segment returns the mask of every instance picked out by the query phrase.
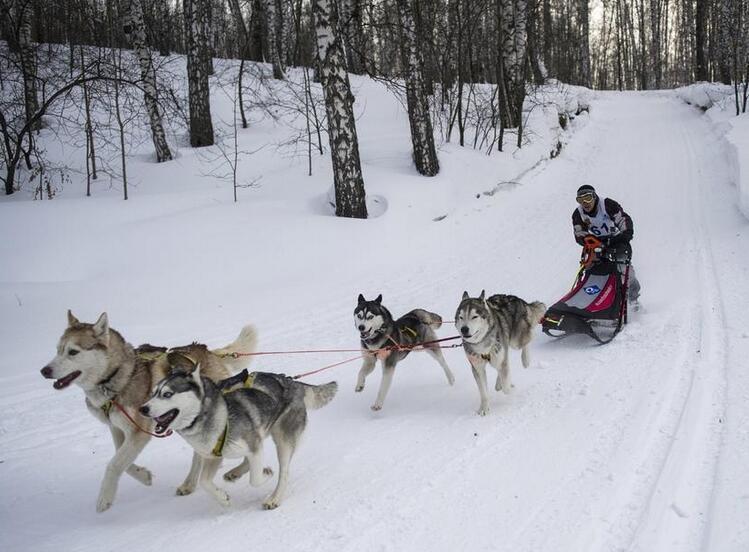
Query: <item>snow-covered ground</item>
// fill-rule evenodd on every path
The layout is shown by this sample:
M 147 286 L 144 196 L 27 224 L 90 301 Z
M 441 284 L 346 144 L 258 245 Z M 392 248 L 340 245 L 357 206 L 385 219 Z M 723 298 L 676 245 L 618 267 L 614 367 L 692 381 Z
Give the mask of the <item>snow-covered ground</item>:
M 558 159 L 536 163 L 547 147 L 492 156 L 446 143 L 440 150 L 441 175 L 432 179 L 418 177 L 410 164 L 408 121 L 399 104 L 378 84 L 356 79 L 361 151 L 367 193 L 380 204 L 382 215 L 365 221 L 332 218 L 324 202 L 331 178 L 326 158 L 316 159 L 314 176 L 306 177 L 306 161 L 270 149 L 245 160 L 243 177 L 262 176 L 261 187 L 242 189 L 236 205 L 227 184 L 200 175 L 198 153 L 184 148 L 174 162 L 155 166 L 145 155 L 129 161 L 134 187 L 129 202 L 120 201 L 118 189 L 96 189 L 93 198 L 81 197 L 80 177 L 53 201 L 29 201 L 22 195 L 0 204 L 0 443 L 0 550 L 316 550 L 709 551 L 736 552 L 749 550 L 749 396 L 747 307 L 749 268 L 749 222 L 738 209 L 736 186 L 723 135 L 712 120 L 671 94 L 599 93 L 573 125 L 574 132 Z M 232 494 L 233 506 L 225 511 L 203 491 L 184 498 L 173 496 L 189 465 L 190 449 L 178 436 L 150 443 L 138 461 L 155 473 L 151 489 L 123 476 L 114 508 L 97 516 L 93 507 L 112 443 L 106 429 L 86 412 L 79 389 L 56 391 L 37 372 L 53 356 L 68 308 L 88 322 L 107 310 L 112 325 L 132 343 L 181 344 L 196 339 L 219 347 L 250 321 L 259 328 L 261 350 L 355 348 L 359 340 L 351 319 L 357 295 L 377 296 L 396 314 L 421 306 L 451 319 L 463 291 L 513 294 L 550 303 L 566 292 L 578 265 L 570 221 L 575 191 L 583 182 L 620 201 L 635 221 L 635 263 L 643 288 L 642 309 L 613 343 L 600 347 L 583 337 L 554 341 L 539 333 L 532 345 L 532 366 L 525 371 L 516 352 L 511 357 L 515 390 L 510 396 L 492 393 L 489 416 L 477 417 L 478 392 L 461 350 L 445 350 L 457 382 L 449 388 L 438 365 L 416 352 L 400 365 L 383 411 L 369 411 L 380 377 L 378 368 L 361 395 L 353 392 L 358 365 L 347 364 L 308 379 L 312 383 L 337 379 L 341 390 L 329 407 L 311 413 L 308 431 L 293 462 L 288 498 L 278 510 L 263 512 L 261 502 L 272 487 L 253 489 L 244 480 L 221 484 Z M 258 357 L 253 368 L 295 374 L 346 358 L 346 354 Z M 249 149 L 278 131 L 267 123 L 241 132 Z M 735 153 L 747 164 L 747 149 Z M 439 335 L 455 335 L 448 324 Z M 264 453 L 275 464 L 273 446 Z

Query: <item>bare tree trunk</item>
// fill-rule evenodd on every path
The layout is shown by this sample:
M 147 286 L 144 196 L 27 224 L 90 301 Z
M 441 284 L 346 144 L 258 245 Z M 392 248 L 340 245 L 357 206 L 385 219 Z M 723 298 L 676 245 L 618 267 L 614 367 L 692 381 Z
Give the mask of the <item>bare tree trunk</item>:
M 87 81 L 85 80 L 86 76 L 85 70 L 86 68 L 83 50 L 80 46 L 81 74 L 84 79 L 82 89 L 83 87 L 84 104 L 86 120 L 85 125 L 85 132 L 87 140 L 87 171 L 89 167 L 88 159 L 90 159 L 90 176 L 87 172 L 87 196 L 90 196 L 90 179 L 97 180 L 97 175 L 96 156 L 92 122 L 91 118 L 90 101 L 90 95 Z
M 156 78 L 150 51 L 147 46 L 145 25 L 140 0 L 128 0 L 125 27 L 132 39 L 134 52 L 138 59 L 141 72 L 142 87 L 144 91 L 144 99 L 149 117 L 153 141 L 158 162 L 172 160 L 172 155 L 166 139 L 158 104 Z
M 346 60 L 342 42 L 338 33 L 338 14 L 335 0 L 312 0 L 312 8 L 314 13 L 320 69 L 327 110 L 328 130 L 333 168 L 336 205 L 336 215 L 342 217 L 367 218 L 364 183 L 361 168 L 353 105 L 353 98 L 346 69 Z
M 32 117 L 39 109 L 39 104 L 36 85 L 37 75 L 36 52 L 31 40 L 32 28 L 32 4 L 27 0 L 15 0 L 15 12 L 18 29 L 17 33 L 24 89 L 24 97 L 26 121 L 30 121 Z M 35 131 L 41 127 L 40 120 L 34 126 Z
M 115 114 L 118 125 L 120 145 L 120 154 L 122 175 L 124 200 L 128 200 L 128 190 L 125 147 L 125 137 L 124 122 L 121 114 L 120 101 L 119 80 L 121 77 L 121 49 L 119 52 L 119 56 L 115 56 L 114 49 L 112 55 L 115 67 L 114 92 Z
M 707 4 L 708 0 L 696 0 L 695 25 L 695 79 L 698 81 L 708 81 L 708 72 L 707 61 L 705 55 L 705 41 L 707 17 Z
M 732 0 L 717 0 L 715 7 L 718 11 L 717 17 L 718 21 L 717 51 L 718 57 L 718 72 L 721 82 L 725 84 L 731 84 L 732 80 L 731 75 L 732 42 L 731 37 L 732 29 L 736 28 L 740 26 L 740 20 L 734 20 L 732 12 Z
M 342 0 L 341 17 L 344 34 L 348 69 L 351 73 L 358 74 L 364 73 L 365 65 L 363 54 L 364 32 L 362 18 L 362 0 Z
M 662 85 L 661 47 L 661 16 L 662 0 L 650 0 L 650 7 L 651 39 L 650 44 L 650 62 L 654 78 L 655 89 L 660 89 Z
M 273 68 L 273 78 L 281 80 L 285 79 L 284 71 L 281 60 L 278 44 L 278 25 L 279 21 L 276 0 L 264 0 L 263 5 L 265 16 L 268 56 Z
M 435 147 L 428 100 L 424 87 L 422 71 L 423 63 L 418 47 L 417 33 L 410 0 L 397 0 L 401 22 L 403 51 L 407 102 L 413 150 L 413 157 L 418 173 L 427 176 L 435 176 L 439 171 L 439 164 Z
M 187 65 L 190 120 L 190 142 L 192 147 L 201 147 L 214 145 L 214 134 L 210 109 L 209 73 L 206 51 L 208 49 L 207 38 L 203 32 L 207 15 L 207 4 L 209 0 L 183 0 L 185 22 L 187 42 Z
M 504 92 L 506 101 L 499 104 L 506 110 L 505 117 L 508 127 L 519 127 L 521 123 L 522 111 L 525 95 L 525 71 L 526 49 L 526 0 L 498 0 L 498 6 L 500 17 L 500 31 L 502 66 L 504 77 Z
M 589 88 L 591 84 L 590 59 L 589 34 L 590 33 L 589 24 L 589 7 L 588 0 L 579 0 L 579 21 L 580 43 L 580 84 Z
M 249 57 L 250 50 L 249 39 L 249 34 L 240 7 L 239 0 L 229 0 L 229 6 L 237 26 L 239 35 L 240 47 L 239 45 L 241 63 L 240 61 L 238 80 L 238 97 L 239 107 L 242 123 L 242 128 L 248 128 L 243 102 L 243 77 L 245 64 L 245 60 Z
M 553 38 L 553 32 L 551 10 L 551 0 L 542 0 L 543 4 L 543 60 L 548 72 L 553 60 L 552 46 Z

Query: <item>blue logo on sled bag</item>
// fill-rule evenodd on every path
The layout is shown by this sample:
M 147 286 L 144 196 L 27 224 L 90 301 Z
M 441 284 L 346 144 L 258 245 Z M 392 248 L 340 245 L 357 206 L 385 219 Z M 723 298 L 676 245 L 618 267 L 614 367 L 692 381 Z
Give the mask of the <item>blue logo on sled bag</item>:
M 584 288 L 584 292 L 589 295 L 594 295 L 600 292 L 601 288 L 596 285 L 592 285 Z

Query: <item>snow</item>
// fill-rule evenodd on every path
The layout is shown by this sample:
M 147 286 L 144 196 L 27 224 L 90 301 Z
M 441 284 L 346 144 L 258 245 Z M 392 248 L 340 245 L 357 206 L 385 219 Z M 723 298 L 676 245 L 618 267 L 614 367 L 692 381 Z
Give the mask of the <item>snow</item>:
M 719 136 L 725 141 L 722 153 L 726 164 L 729 168 L 731 180 L 736 187 L 736 201 L 742 213 L 749 219 L 749 144 L 749 114 L 743 113 L 736 115 L 736 104 L 735 91 L 732 86 L 715 83 L 707 83 L 703 82 L 680 88 L 675 90 L 675 94 L 684 101 L 705 111 L 709 120 L 713 122 L 713 132 Z M 740 84 L 739 91 L 739 105 L 742 101 L 742 89 Z
M 150 163 L 147 143 L 129 159 L 132 198 L 124 203 L 116 181 L 95 184 L 92 198 L 84 198 L 85 180 L 78 172 L 53 201 L 30 201 L 28 189 L 0 203 L 0 383 L 0 550 L 174 550 L 237 549 L 342 551 L 406 550 L 743 551 L 749 549 L 749 400 L 749 330 L 746 325 L 749 223 L 737 208 L 733 155 L 742 170 L 749 165 L 745 117 L 732 121 L 727 139 L 715 121 L 669 93 L 586 93 L 584 111 L 562 134 L 553 107 L 530 111 L 532 143 L 494 155 L 442 143 L 438 177 L 418 177 L 411 163 L 407 115 L 383 85 L 352 76 L 365 187 L 380 216 L 366 220 L 336 219 L 325 199 L 333 177 L 328 156 L 315 156 L 312 177 L 306 176 L 306 159 L 272 146 L 241 160 L 241 179 L 262 178 L 258 187 L 240 189 L 237 204 L 228 183 L 206 176 L 204 155 L 185 147 L 171 163 Z M 112 447 L 108 433 L 85 409 L 79 388 L 56 391 L 37 372 L 53 355 L 69 307 L 81 320 L 92 321 L 103 311 L 129 342 L 177 345 L 197 339 L 214 347 L 229 343 L 246 322 L 258 326 L 261 350 L 357 348 L 359 339 L 351 321 L 357 295 L 377 296 L 397 315 L 419 306 L 451 319 L 463 291 L 513 294 L 550 303 L 566 292 L 578 265 L 570 220 L 576 188 L 586 182 L 622 204 L 635 221 L 634 260 L 643 289 L 643 308 L 611 345 L 599 346 L 580 336 L 556 342 L 538 333 L 531 346 L 531 368 L 523 370 L 517 351 L 510 358 L 515 389 L 510 396 L 492 392 L 488 417 L 476 416 L 479 395 L 462 351 L 444 351 L 457 382 L 449 388 L 437 363 L 415 352 L 400 365 L 382 412 L 369 411 L 381 377 L 377 368 L 361 395 L 353 392 L 358 365 L 348 363 L 307 379 L 311 384 L 337 379 L 340 393 L 328 407 L 310 413 L 310 425 L 292 465 L 288 497 L 278 510 L 263 512 L 261 502 L 272 489 L 219 481 L 234 503 L 224 510 L 205 491 L 179 498 L 173 494 L 189 467 L 190 449 L 178 436 L 150 443 L 138 460 L 155 474 L 151 489 L 123 476 L 113 509 L 97 516 L 94 507 L 99 484 Z M 346 353 L 258 357 L 252 368 L 295 374 L 348 358 Z M 257 119 L 239 136 L 246 151 L 285 139 L 291 130 L 267 119 Z M 48 151 L 79 163 L 82 154 L 71 145 L 49 143 Z M 232 105 L 214 93 L 214 111 L 225 118 Z M 565 145 L 559 158 L 548 160 L 551 145 L 561 137 Z M 274 447 L 268 443 L 264 456 L 275 466 Z M 438 332 L 442 338 L 456 335 L 449 323 Z

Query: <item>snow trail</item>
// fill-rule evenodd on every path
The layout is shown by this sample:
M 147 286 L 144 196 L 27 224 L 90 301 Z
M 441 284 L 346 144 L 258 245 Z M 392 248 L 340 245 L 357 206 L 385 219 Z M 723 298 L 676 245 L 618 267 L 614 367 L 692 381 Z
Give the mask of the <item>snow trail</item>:
M 439 366 L 423 353 L 413 353 L 400 364 L 382 412 L 368 410 L 381 379 L 378 367 L 362 393 L 353 393 L 358 362 L 310 378 L 310 383 L 339 380 L 339 394 L 328 407 L 311 413 L 308 431 L 292 464 L 288 497 L 280 509 L 263 513 L 259 505 L 271 488 L 251 489 L 245 480 L 219 484 L 233 496 L 233 508 L 224 511 L 203 491 L 182 499 L 172 496 L 189 463 L 189 448 L 177 436 L 148 446 L 138 461 L 155 473 L 153 489 L 124 479 L 113 510 L 97 517 L 92 506 L 111 445 L 106 431 L 85 412 L 79 389 L 56 393 L 35 373 L 51 355 L 65 316 L 58 296 L 72 288 L 40 283 L 27 293 L 43 328 L 15 328 L 21 344 L 8 344 L 8 359 L 29 363 L 5 378 L 0 405 L 0 484 L 7 499 L 0 506 L 3 550 L 127 550 L 250 548 L 293 551 L 456 550 L 518 551 L 573 550 L 577 552 L 739 550 L 738 544 L 714 534 L 713 511 L 727 512 L 733 495 L 715 487 L 736 471 L 722 464 L 724 442 L 741 442 L 736 433 L 722 434 L 727 381 L 735 364 L 735 336 L 729 330 L 741 308 L 725 297 L 726 281 L 747 267 L 732 268 L 726 259 L 727 225 L 717 239 L 713 217 L 723 212 L 727 186 L 712 154 L 718 150 L 698 112 L 663 94 L 602 93 L 593 105 L 590 118 L 558 159 L 538 165 L 523 176 L 520 185 L 461 202 L 438 223 L 416 209 L 395 209 L 367 223 L 314 220 L 315 240 L 302 230 L 274 231 L 295 221 L 286 215 L 280 222 L 262 216 L 268 204 L 246 205 L 240 215 L 216 205 L 215 227 L 194 222 L 200 201 L 184 200 L 166 216 L 150 209 L 146 227 L 131 233 L 133 214 L 120 215 L 110 227 L 127 251 L 136 250 L 147 236 L 156 251 L 172 251 L 158 280 L 112 269 L 85 274 L 68 286 L 89 284 L 88 304 L 107 296 L 123 322 L 109 315 L 113 326 L 133 343 L 150 334 L 180 341 L 196 308 L 213 317 L 217 303 L 224 313 L 220 327 L 203 327 L 213 346 L 233 338 L 240 326 L 251 321 L 259 328 L 262 350 L 358 346 L 351 316 L 358 293 L 384 296 L 383 303 L 397 316 L 417 306 L 451 319 L 462 292 L 511 293 L 550 304 L 567 290 L 579 259 L 570 221 L 577 186 L 586 183 L 620 202 L 635 220 L 634 263 L 643 286 L 643 309 L 611 344 L 600 347 L 584 336 L 554 341 L 538 333 L 532 345 L 530 369 L 523 370 L 518 351 L 509 356 L 515 389 L 509 396 L 491 392 L 489 416 L 477 417 L 478 393 L 462 350 L 446 350 L 446 359 L 456 376 L 455 387 L 447 386 Z M 194 283 L 195 298 L 141 320 L 127 300 L 148 290 L 147 298 L 193 290 L 179 279 Z M 336 360 L 329 356 L 257 358 L 251 367 L 295 374 Z M 182 240 L 210 245 L 213 258 L 233 260 L 212 272 L 180 252 Z M 47 248 L 64 256 L 78 223 L 49 234 Z M 83 211 L 81 225 L 92 219 L 107 229 L 107 217 Z M 27 208 L 32 225 L 50 214 Z M 22 343 L 39 344 L 31 356 Z M 446 324 L 439 337 L 455 334 Z M 185 231 L 178 240 L 169 228 Z M 265 458 L 275 458 L 269 443 Z

